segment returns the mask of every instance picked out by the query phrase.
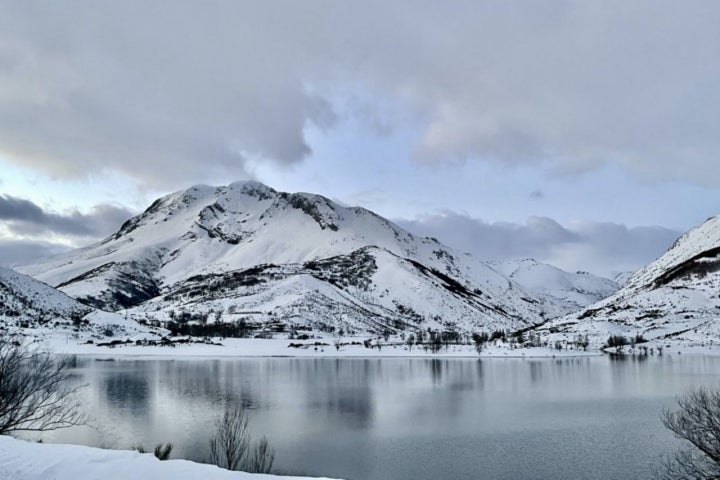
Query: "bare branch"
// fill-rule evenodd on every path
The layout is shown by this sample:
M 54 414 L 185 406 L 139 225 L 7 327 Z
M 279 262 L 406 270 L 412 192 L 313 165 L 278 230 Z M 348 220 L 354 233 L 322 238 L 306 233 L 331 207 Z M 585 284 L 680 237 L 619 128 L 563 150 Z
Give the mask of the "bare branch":
M 663 466 L 664 470 L 658 474 L 659 478 L 679 480 L 687 479 L 698 480 L 720 479 L 720 392 L 701 388 L 687 394 L 678 400 L 679 410 L 674 412 L 664 411 L 661 417 L 663 424 L 679 438 L 688 441 L 691 446 L 678 452 L 673 456 L 666 459 Z
M 73 364 L 73 358 L 57 358 L 44 351 L 30 349 L 17 342 L 4 338 L 0 338 L 0 435 L 16 431 L 43 431 L 69 427 L 85 423 L 86 417 L 82 412 L 81 407 L 75 396 L 79 387 L 70 387 L 68 382 Z

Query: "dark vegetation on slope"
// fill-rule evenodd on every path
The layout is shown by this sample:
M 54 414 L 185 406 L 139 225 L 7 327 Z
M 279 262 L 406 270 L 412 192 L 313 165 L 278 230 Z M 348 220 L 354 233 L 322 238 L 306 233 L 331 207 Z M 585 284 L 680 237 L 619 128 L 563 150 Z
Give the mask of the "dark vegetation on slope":
M 320 280 L 325 281 L 339 288 L 344 288 L 349 286 L 353 286 L 360 289 L 367 290 L 371 282 L 371 278 L 377 269 L 375 259 L 368 251 L 371 247 L 361 249 L 357 250 L 348 255 L 341 255 L 320 260 L 307 262 L 304 265 L 305 270 L 314 277 Z
M 694 256 L 688 260 L 679 264 L 665 272 L 654 280 L 652 284 L 652 288 L 657 288 L 668 284 L 674 280 L 682 278 L 688 278 L 693 275 L 695 275 L 701 278 L 708 274 L 720 270 L 720 247 L 716 247 Z
M 288 265 L 261 264 L 247 269 L 214 274 L 195 275 L 189 278 L 171 292 L 165 295 L 164 299 L 169 301 L 190 298 L 212 299 L 219 298 L 235 293 L 238 289 L 251 287 L 297 275 L 310 275 L 319 280 L 327 282 L 341 289 L 351 286 L 362 289 L 367 289 L 371 282 L 371 276 L 377 269 L 374 258 L 365 247 L 348 255 L 341 255 L 325 259 L 307 262 L 301 265 L 296 264 Z

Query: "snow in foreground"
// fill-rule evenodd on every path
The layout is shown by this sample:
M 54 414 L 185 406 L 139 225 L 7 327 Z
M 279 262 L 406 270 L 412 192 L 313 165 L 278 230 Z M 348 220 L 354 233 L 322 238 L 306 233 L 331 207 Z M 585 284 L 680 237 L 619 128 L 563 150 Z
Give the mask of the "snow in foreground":
M 0 435 L 0 478 L 18 480 L 125 480 L 129 479 L 186 480 L 241 480 L 300 479 L 300 477 L 283 477 L 228 471 L 212 465 L 201 464 L 184 460 L 159 461 L 150 453 L 143 454 L 133 451 L 108 450 L 74 445 L 48 444 L 27 442 Z

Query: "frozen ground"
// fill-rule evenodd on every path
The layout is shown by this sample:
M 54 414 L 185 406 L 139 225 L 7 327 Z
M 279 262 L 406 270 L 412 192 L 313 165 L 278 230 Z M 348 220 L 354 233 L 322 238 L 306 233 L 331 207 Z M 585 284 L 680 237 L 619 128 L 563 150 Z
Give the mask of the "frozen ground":
M 142 479 L 165 480 L 283 480 L 300 479 L 300 477 L 284 477 L 237 472 L 221 469 L 213 465 L 201 464 L 184 460 L 159 461 L 150 453 L 143 454 L 133 451 L 108 450 L 72 445 L 34 443 L 18 440 L 5 436 L 0 436 L 0 478 L 11 480 L 117 480 Z

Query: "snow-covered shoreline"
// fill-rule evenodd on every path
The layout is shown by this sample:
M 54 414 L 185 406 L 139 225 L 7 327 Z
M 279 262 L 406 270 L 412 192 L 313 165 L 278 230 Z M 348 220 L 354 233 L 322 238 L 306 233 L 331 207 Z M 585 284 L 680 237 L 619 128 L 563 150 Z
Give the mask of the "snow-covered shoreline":
M 174 346 L 143 346 L 132 344 L 110 347 L 93 344 L 79 343 L 59 335 L 49 335 L 44 339 L 51 352 L 58 354 L 103 357 L 161 358 L 250 358 L 273 357 L 302 358 L 454 358 L 476 359 L 481 358 L 549 358 L 594 357 L 606 355 L 603 351 L 557 350 L 549 347 L 513 348 L 502 346 L 487 346 L 479 356 L 472 345 L 450 345 L 436 353 L 415 346 L 411 349 L 399 342 L 393 345 L 384 345 L 380 348 L 367 348 L 356 338 L 342 339 L 343 343 L 356 343 L 343 345 L 338 349 L 334 346 L 333 339 L 317 339 L 302 341 L 283 339 L 245 339 L 227 338 L 222 340 L 214 339 L 222 345 L 215 345 L 200 343 L 178 344 Z M 664 354 L 720 355 L 720 345 L 696 345 L 692 343 L 673 343 L 664 348 Z M 289 348 L 290 344 L 303 345 L 299 348 Z M 624 353 L 632 355 L 633 351 L 628 348 Z M 639 354 L 640 350 L 635 350 L 634 354 Z M 648 346 L 655 345 L 652 341 Z M 315 346 L 316 342 L 322 345 Z
M 202 464 L 185 460 L 158 461 L 152 453 L 141 454 L 135 451 L 110 450 L 76 445 L 35 443 L 16 439 L 6 436 L 0 436 L 0 478 L 16 480 L 110 480 L 146 479 L 171 480 L 301 480 L 303 477 L 291 477 L 255 474 L 225 470 L 213 465 Z
M 50 334 L 44 337 L 44 342 L 52 352 L 57 354 L 120 357 L 163 357 L 174 358 L 197 357 L 226 357 L 230 358 L 261 357 L 318 358 L 510 358 L 600 356 L 603 352 L 569 350 L 558 351 L 554 349 L 543 347 L 515 349 L 499 346 L 487 346 L 479 356 L 472 345 L 453 345 L 443 346 L 439 352 L 435 353 L 414 345 L 411 350 L 399 340 L 395 343 L 391 340 L 389 345 L 375 346 L 368 348 L 362 344 L 363 338 L 342 338 L 342 346 L 337 349 L 332 338 L 321 338 L 303 341 L 283 339 L 242 339 L 236 338 L 212 339 L 219 344 L 193 343 L 179 343 L 174 346 L 149 346 L 137 345 L 133 343 L 111 347 L 79 342 L 62 335 Z M 288 347 L 291 343 L 301 347 Z

